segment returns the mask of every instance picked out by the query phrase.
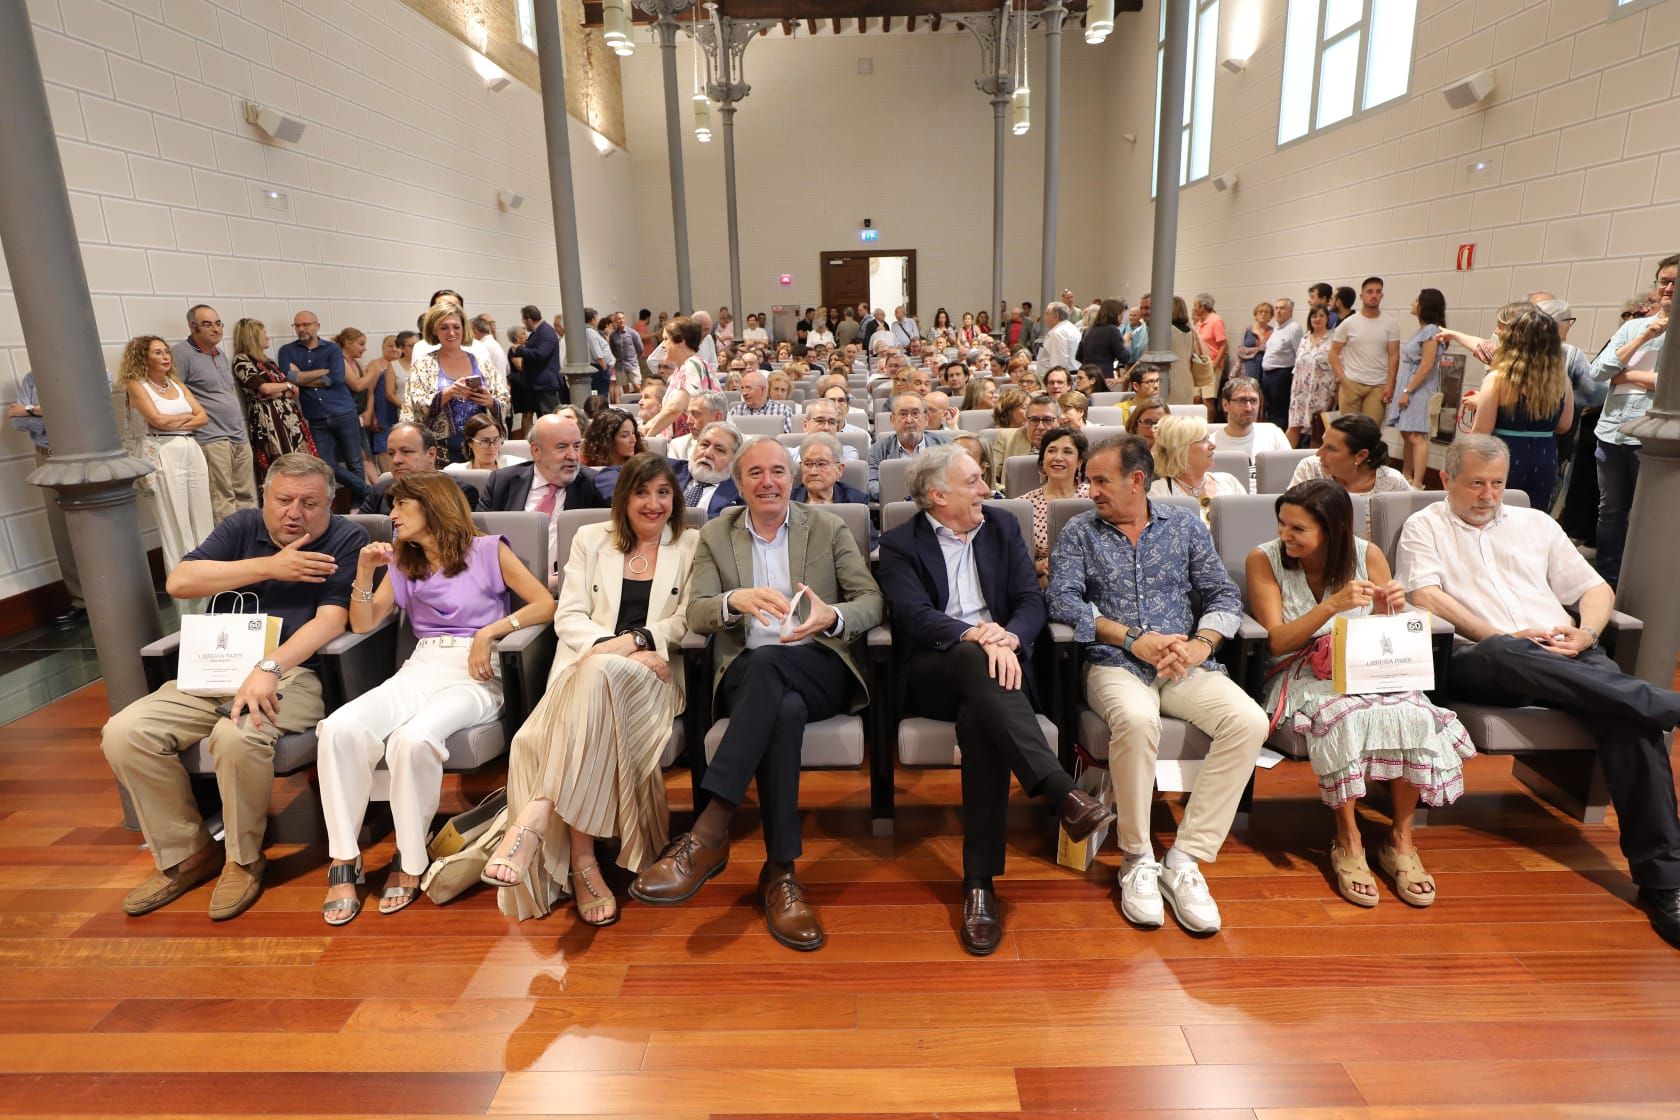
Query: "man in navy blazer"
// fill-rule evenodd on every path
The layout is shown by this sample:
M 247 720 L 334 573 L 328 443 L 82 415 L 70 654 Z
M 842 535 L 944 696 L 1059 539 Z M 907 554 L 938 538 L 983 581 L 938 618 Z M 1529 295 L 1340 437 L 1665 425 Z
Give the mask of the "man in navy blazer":
M 553 413 L 561 404 L 563 383 L 561 375 L 558 335 L 536 306 L 526 305 L 520 313 L 528 332 L 526 343 L 509 349 L 509 357 L 521 358 L 521 378 L 536 401 L 539 414 Z
M 532 511 L 550 514 L 549 551 L 551 570 L 547 573 L 551 589 L 566 558 L 557 554 L 553 514 L 560 510 L 608 508 L 611 501 L 603 499 L 595 483 L 594 472 L 581 466 L 582 437 L 577 423 L 568 416 L 543 415 L 533 424 L 530 436 L 531 460 L 492 471 L 478 506 L 480 512 L 509 511 Z
M 1080 840 L 1115 816 L 1112 809 L 1077 788 L 1049 746 L 1037 722 L 1031 697 L 1030 649 L 1047 621 L 1047 607 L 1037 582 L 1032 559 L 1015 518 L 984 507 L 990 490 L 980 466 L 960 446 L 944 445 L 926 448 L 910 467 L 909 484 L 920 513 L 881 536 L 878 579 L 890 608 L 897 670 L 896 689 L 902 714 L 955 722 L 962 758 L 964 897 L 960 939 L 968 953 L 984 956 L 997 949 L 1003 930 L 992 879 L 1004 871 L 1009 774 L 1014 772 L 1027 792 L 1054 807 L 1071 839 Z
M 728 421 L 714 421 L 701 428 L 690 446 L 688 459 L 677 472 L 682 489 L 682 501 L 689 507 L 704 506 L 708 522 L 728 508 L 745 504 L 732 473 L 734 461 L 744 442 L 742 432 Z

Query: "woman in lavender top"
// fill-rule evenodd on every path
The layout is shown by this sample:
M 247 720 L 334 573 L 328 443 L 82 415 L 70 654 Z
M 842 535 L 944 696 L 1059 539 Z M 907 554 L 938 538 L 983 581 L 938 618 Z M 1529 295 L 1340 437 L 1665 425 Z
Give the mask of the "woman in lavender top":
M 427 830 L 437 810 L 447 740 L 452 733 L 496 718 L 503 702 L 493 643 L 523 626 L 548 624 L 556 608 L 543 580 L 529 572 L 501 537 L 478 534 L 462 491 L 441 472 L 420 472 L 398 479 L 390 489 L 392 543 L 372 542 L 361 550 L 348 613 L 351 629 L 359 634 L 374 630 L 395 609 L 403 610 L 419 643 L 391 679 L 335 711 L 318 725 L 318 770 L 331 859 L 323 916 L 330 925 L 344 925 L 359 913 L 364 876 L 358 836 L 369 800 L 374 770 L 383 757 L 390 774 L 390 803 L 399 854 L 379 907 L 382 914 L 396 913 L 414 901 L 427 863 Z M 374 587 L 376 570 L 388 566 L 388 577 Z M 510 614 L 509 593 L 525 604 Z

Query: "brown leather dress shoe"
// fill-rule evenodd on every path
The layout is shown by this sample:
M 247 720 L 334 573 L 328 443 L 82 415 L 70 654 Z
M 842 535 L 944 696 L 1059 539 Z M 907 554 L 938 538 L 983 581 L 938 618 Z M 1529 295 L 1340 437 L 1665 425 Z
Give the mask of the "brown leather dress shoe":
M 759 886 L 765 910 L 768 930 L 773 938 L 785 946 L 800 951 L 811 951 L 821 948 L 825 941 L 825 935 L 817 915 L 807 900 L 804 887 L 790 871 L 772 875 L 767 867 L 760 875 Z
M 976 956 L 986 956 L 994 952 L 1000 944 L 1003 931 L 1001 916 L 994 891 L 983 887 L 965 889 L 960 939 L 965 951 Z
M 679 835 L 668 844 L 656 861 L 648 866 L 636 877 L 628 892 L 633 899 L 651 905 L 663 905 L 679 903 L 691 898 L 704 883 L 724 870 L 728 863 L 729 845 L 727 839 L 715 848 L 708 848 L 690 831 Z
M 1059 819 L 1070 840 L 1076 842 L 1084 840 L 1104 824 L 1113 821 L 1117 815 L 1112 808 L 1082 790 L 1074 789 L 1065 796 L 1059 808 Z
M 225 865 L 211 897 L 208 913 L 212 920 L 223 921 L 236 917 L 250 908 L 261 894 L 263 875 L 266 869 L 266 858 L 260 857 L 250 865 L 243 865 L 230 860 Z
M 222 867 L 226 851 L 220 844 L 210 842 L 174 867 L 159 871 L 129 893 L 122 902 L 123 911 L 130 916 L 140 916 L 151 912 L 179 898 L 201 884 L 215 877 Z

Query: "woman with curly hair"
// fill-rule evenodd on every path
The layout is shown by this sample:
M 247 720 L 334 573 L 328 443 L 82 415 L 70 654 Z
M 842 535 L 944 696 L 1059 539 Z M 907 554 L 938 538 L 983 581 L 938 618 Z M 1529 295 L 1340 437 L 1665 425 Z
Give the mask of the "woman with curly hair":
M 598 415 L 587 425 L 582 455 L 585 465 L 597 468 L 595 481 L 603 499 L 610 502 L 622 466 L 646 448 L 636 417 L 625 410 L 610 407 Z
M 155 472 L 141 481 L 154 497 L 166 573 L 209 535 L 214 526 L 207 461 L 192 433 L 209 422 L 206 412 L 176 373 L 169 345 L 162 337 L 143 335 L 129 340 L 120 359 L 117 382 L 127 398 L 122 414 L 129 453 L 151 464 Z

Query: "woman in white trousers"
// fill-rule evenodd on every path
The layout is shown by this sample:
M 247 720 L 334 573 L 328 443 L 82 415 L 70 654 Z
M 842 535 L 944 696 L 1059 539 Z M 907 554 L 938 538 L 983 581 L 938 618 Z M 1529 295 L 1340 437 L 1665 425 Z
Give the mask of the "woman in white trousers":
M 192 433 L 209 422 L 207 414 L 173 371 L 173 357 L 166 340 L 156 336 L 139 336 L 128 342 L 120 361 L 118 381 L 126 396 L 126 424 L 129 450 L 155 467 L 144 483 L 154 497 L 165 571 L 171 571 L 185 554 L 198 546 L 215 527 L 206 459 Z
M 414 902 L 427 864 L 427 831 L 437 809 L 448 737 L 455 732 L 497 718 L 503 698 L 492 644 L 526 625 L 547 625 L 556 605 L 545 584 L 525 567 L 502 538 L 478 534 L 462 491 L 440 472 L 421 472 L 398 479 L 390 489 L 392 543 L 374 542 L 362 548 L 351 596 L 350 625 L 357 634 L 373 630 L 396 608 L 403 609 L 419 644 L 391 679 L 334 712 L 318 725 L 318 771 L 331 860 L 323 916 L 329 925 L 344 925 L 359 913 L 364 876 L 358 836 L 370 797 L 374 772 L 382 758 L 390 773 L 390 802 L 399 856 L 379 905 L 381 914 L 393 914 Z M 375 571 L 389 564 L 388 577 L 374 588 Z M 525 604 L 509 614 L 509 592 Z

